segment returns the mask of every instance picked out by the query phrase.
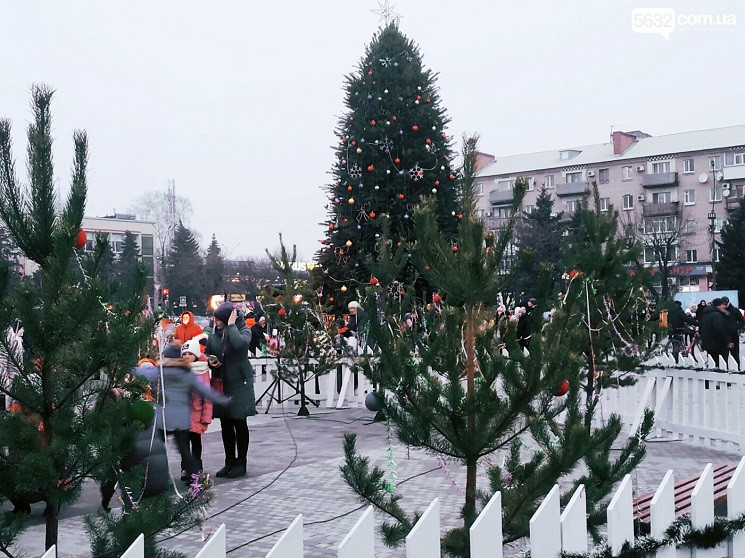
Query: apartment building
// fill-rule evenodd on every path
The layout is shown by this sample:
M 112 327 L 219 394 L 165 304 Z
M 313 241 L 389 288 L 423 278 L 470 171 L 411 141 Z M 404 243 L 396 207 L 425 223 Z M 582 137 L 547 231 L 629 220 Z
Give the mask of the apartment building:
M 135 215 L 117 213 L 113 215 L 102 217 L 85 217 L 81 226 L 87 235 L 87 242 L 85 250 L 92 250 L 96 234 L 104 234 L 108 239 L 114 254 L 117 258 L 123 250 L 125 234 L 128 231 L 134 234 L 139 248 L 141 261 L 145 264 L 147 272 L 147 293 L 155 302 L 154 268 L 155 270 L 154 243 L 156 231 L 153 223 L 137 220 Z
M 745 194 L 745 125 L 651 137 L 642 131 L 613 132 L 610 142 L 502 157 L 495 157 L 482 154 L 476 180 L 479 212 L 489 230 L 497 230 L 510 215 L 513 187 L 518 176 L 528 178 L 528 190 L 521 209 L 530 214 L 541 189 L 545 186 L 552 195 L 555 210 L 569 220 L 583 199 L 589 199 L 595 182 L 598 187 L 601 210 L 617 209 L 627 235 L 635 235 L 641 240 L 652 235 L 677 230 L 680 234 L 671 250 L 672 273 L 679 288 L 685 291 L 709 290 L 711 285 L 712 259 L 718 262 L 718 251 L 711 239 L 719 239 L 719 231 Z M 654 252 L 647 247 L 644 254 L 645 262 L 654 267 Z

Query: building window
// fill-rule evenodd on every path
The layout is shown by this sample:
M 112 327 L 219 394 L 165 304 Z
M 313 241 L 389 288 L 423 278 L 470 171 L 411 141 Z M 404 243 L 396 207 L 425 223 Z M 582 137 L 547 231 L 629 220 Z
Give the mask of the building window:
M 579 204 L 578 200 L 570 200 L 565 202 L 565 210 L 568 212 L 574 212 L 578 209 L 579 205 Z
M 497 191 L 509 191 L 513 190 L 514 184 L 514 180 L 501 180 L 497 182 Z
M 142 234 L 141 237 L 141 256 L 153 256 L 153 235 L 146 235 Z
M 722 228 L 724 225 L 725 221 L 722 219 L 716 218 L 714 224 L 714 232 L 717 234 L 721 233 Z
M 715 156 L 711 156 L 708 158 L 709 164 L 709 169 L 712 170 L 721 170 L 722 166 L 721 165 L 721 156 L 717 155 Z
M 632 178 L 632 166 L 623 166 L 622 169 L 622 180 L 631 180 Z
M 720 250 L 719 248 L 715 248 L 714 253 L 714 260 L 715 262 L 719 262 L 720 260 Z
M 670 172 L 670 164 L 669 160 L 664 162 L 659 162 L 653 163 L 652 168 L 653 174 L 657 174 L 668 173 Z
M 745 164 L 745 152 L 727 152 L 725 155 L 725 165 L 728 166 L 737 165 L 741 165 Z
M 625 210 L 629 210 L 633 209 L 633 195 L 629 194 L 625 194 L 622 199 L 622 208 Z
M 535 210 L 535 206 L 533 205 L 526 205 L 525 212 L 526 214 L 530 214 Z
M 601 183 L 605 183 L 609 182 L 609 170 L 610 169 L 606 168 L 604 169 L 600 169 L 599 172 L 598 176 L 600 184 Z
M 685 226 L 685 233 L 688 234 L 694 234 L 696 231 L 696 221 L 694 220 L 687 220 Z
M 476 195 L 480 196 L 484 194 L 484 184 L 482 183 L 478 183 L 480 184 L 476 184 L 475 188 L 476 192 Z
M 676 230 L 677 219 L 673 216 L 669 217 L 664 217 L 651 219 L 647 219 L 644 224 L 644 229 L 646 233 L 670 233 Z
M 482 209 L 477 209 L 476 212 L 476 216 L 481 219 L 485 218 L 484 217 L 485 211 Z
M 692 205 L 696 203 L 695 190 L 690 189 L 692 190 L 685 190 L 684 193 L 684 204 L 687 205 Z
M 722 199 L 722 190 L 721 185 L 718 184 L 714 187 L 709 189 L 709 202 L 720 202 Z
M 582 181 L 582 174 L 584 174 L 581 171 L 577 172 L 567 172 L 566 175 L 566 183 L 578 183 Z
M 600 211 L 608 211 L 610 207 L 610 198 L 606 197 L 605 198 L 601 198 L 599 199 L 599 203 Z
M 495 218 L 502 219 L 506 219 L 510 218 L 511 214 L 511 208 L 508 206 L 504 207 L 497 207 L 493 208 L 492 213 Z
M 689 263 L 695 263 L 698 261 L 697 254 L 697 250 L 687 250 L 686 253 L 686 262 Z
M 695 169 L 694 164 L 694 159 L 690 158 L 684 160 L 684 168 L 683 172 L 685 173 L 689 173 L 694 172 Z
M 667 191 L 663 192 L 657 192 L 652 194 L 652 203 L 656 204 L 667 203 L 671 202 L 671 192 Z
M 527 191 L 533 191 L 535 188 L 535 183 L 533 179 L 533 177 L 528 177 L 526 178 L 527 184 Z
M 646 264 L 657 264 L 658 256 L 662 255 L 663 248 L 661 247 L 657 249 L 649 247 L 644 248 L 644 259 Z M 667 262 L 675 262 L 677 259 L 677 246 L 671 246 L 667 248 L 666 258 Z
M 545 178 L 545 187 L 551 189 L 555 187 L 554 176 L 555 175 L 546 175 Z

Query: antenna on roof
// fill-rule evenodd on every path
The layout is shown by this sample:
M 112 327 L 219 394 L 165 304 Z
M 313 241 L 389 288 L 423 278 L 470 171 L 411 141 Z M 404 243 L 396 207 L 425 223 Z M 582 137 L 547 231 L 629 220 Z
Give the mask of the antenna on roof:
M 612 143 L 613 139 L 613 131 L 614 125 L 610 125 L 610 140 Z

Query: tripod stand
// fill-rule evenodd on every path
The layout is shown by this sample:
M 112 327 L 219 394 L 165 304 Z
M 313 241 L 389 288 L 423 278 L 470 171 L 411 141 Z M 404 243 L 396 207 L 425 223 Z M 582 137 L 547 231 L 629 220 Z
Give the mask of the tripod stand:
M 281 404 L 299 395 L 300 397 L 300 408 L 298 412 L 298 416 L 308 416 L 309 412 L 306 403 L 319 407 L 319 401 L 312 399 L 306 395 L 305 387 L 305 383 L 315 376 L 315 371 L 310 371 L 302 365 L 296 365 L 297 372 L 288 374 L 284 372 L 284 365 L 278 361 L 277 369 L 273 374 L 273 379 L 271 383 L 257 400 L 256 403 L 260 403 L 265 396 L 269 395 L 268 404 L 265 413 L 267 415 L 271 407 L 274 402 Z M 289 389 L 289 393 L 283 399 L 283 383 L 286 389 Z

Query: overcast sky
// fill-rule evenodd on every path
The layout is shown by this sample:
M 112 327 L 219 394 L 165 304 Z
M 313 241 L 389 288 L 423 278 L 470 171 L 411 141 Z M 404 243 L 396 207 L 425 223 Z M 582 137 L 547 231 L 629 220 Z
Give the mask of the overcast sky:
M 191 222 L 205 247 L 214 232 L 228 256 L 263 255 L 265 248 L 277 249 L 279 232 L 309 260 L 324 234 L 318 223 L 325 218 L 323 190 L 333 161 L 334 128 L 343 108 L 343 77 L 355 67 L 378 24 L 377 0 L 212 1 L 158 0 L 128 2 L 0 0 L 2 28 L 0 59 L 0 116 L 13 119 L 17 167 L 24 178 L 25 128 L 29 118 L 29 85 L 42 82 L 57 89 L 54 105 L 55 159 L 60 187 L 68 188 L 73 128 L 87 129 L 90 143 L 88 216 L 126 211 L 137 196 L 148 190 L 166 190 L 168 179 L 175 179 L 177 194 L 190 198 L 195 210 Z M 641 130 L 656 135 L 745 123 L 743 52 L 745 37 L 745 5 L 738 2 L 637 1 L 503 2 L 492 0 L 401 0 L 391 3 L 403 17 L 399 28 L 420 45 L 426 66 L 438 72 L 442 102 L 452 120 L 449 133 L 480 132 L 482 151 L 505 155 L 608 141 L 611 125 L 617 130 Z M 735 26 L 698 29 L 677 26 L 669 37 L 631 32 L 632 9 L 647 6 L 675 8 L 677 17 L 688 14 L 735 15 Z

